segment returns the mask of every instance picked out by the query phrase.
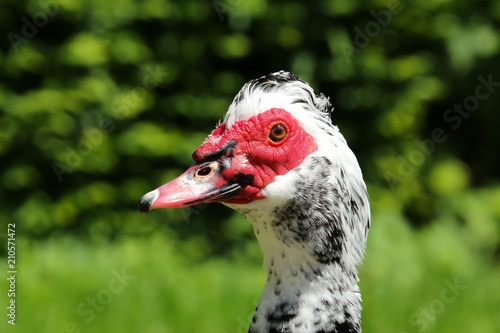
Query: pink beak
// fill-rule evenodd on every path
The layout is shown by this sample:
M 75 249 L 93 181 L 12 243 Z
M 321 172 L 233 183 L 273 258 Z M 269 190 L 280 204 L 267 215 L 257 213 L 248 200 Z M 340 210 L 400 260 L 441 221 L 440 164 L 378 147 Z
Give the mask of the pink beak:
M 144 195 L 139 202 L 139 211 L 145 213 L 156 208 L 177 208 L 186 207 L 199 204 L 214 202 L 219 202 L 236 196 L 241 188 L 240 184 L 231 182 L 225 179 L 221 174 L 224 168 L 219 161 L 211 161 L 213 162 L 196 163 L 191 166 L 187 171 L 177 178 L 162 186 Z

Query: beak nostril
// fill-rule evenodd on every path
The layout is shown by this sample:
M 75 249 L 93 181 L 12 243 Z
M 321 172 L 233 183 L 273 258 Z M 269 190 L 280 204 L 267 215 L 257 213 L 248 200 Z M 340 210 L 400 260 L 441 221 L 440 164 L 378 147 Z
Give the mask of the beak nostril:
M 218 164 L 213 162 L 209 164 L 201 167 L 195 171 L 195 177 L 198 178 L 204 178 L 210 176 L 216 169 L 217 165 Z
M 204 168 L 197 170 L 196 174 L 197 176 L 202 177 L 209 175 L 212 171 L 213 170 L 209 167 L 204 167 Z

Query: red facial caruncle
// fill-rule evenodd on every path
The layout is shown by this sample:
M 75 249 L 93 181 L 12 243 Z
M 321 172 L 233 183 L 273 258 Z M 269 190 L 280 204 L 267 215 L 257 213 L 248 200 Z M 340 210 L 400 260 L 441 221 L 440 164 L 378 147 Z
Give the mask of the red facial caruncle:
M 194 164 L 183 174 L 174 180 L 143 196 L 139 205 L 140 211 L 145 212 L 155 208 L 183 207 L 210 202 L 220 202 L 242 204 L 265 198 L 260 191 L 274 180 L 276 176 L 285 174 L 290 170 L 301 164 L 305 157 L 317 150 L 317 146 L 312 137 L 301 128 L 299 122 L 288 112 L 283 109 L 273 108 L 248 119 L 235 122 L 229 129 L 224 123 L 218 126 L 205 141 L 193 154 Z

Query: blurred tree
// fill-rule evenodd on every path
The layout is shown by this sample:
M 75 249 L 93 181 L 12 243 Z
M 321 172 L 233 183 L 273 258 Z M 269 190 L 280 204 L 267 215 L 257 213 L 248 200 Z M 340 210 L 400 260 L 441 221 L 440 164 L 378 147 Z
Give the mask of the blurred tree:
M 500 7 L 494 3 L 432 1 L 427 3 L 404 1 L 359 3 L 350 1 L 279 2 L 253 1 L 125 1 L 95 2 L 47 0 L 2 4 L 2 73 L 0 102 L 2 106 L 0 151 L 3 156 L 1 206 L 5 218 L 24 220 L 26 231 L 35 235 L 48 235 L 58 229 L 89 234 L 95 224 L 106 225 L 113 235 L 138 219 L 133 207 L 142 193 L 171 178 L 190 163 L 190 154 L 220 119 L 233 97 L 246 80 L 280 69 L 291 70 L 331 97 L 336 110 L 333 115 L 360 160 L 369 183 L 401 200 L 403 213 L 414 226 L 427 224 L 438 216 L 436 198 L 498 183 L 499 160 L 495 148 L 500 140 L 495 128 L 500 118 L 494 107 L 500 102 L 500 78 L 496 72 L 499 41 L 497 28 Z M 208 226 L 201 223 L 190 232 L 222 234 L 223 222 Z M 231 215 L 224 209 L 208 209 L 204 218 L 222 221 Z M 182 217 L 175 213 L 170 213 L 173 225 L 182 223 Z M 188 213 L 195 222 L 200 216 Z

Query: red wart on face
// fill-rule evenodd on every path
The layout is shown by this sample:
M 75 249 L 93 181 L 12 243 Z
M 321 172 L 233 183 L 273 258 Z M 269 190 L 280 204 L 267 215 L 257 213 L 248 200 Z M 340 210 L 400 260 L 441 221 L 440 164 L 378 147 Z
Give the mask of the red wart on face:
M 194 164 L 181 176 L 169 183 L 145 195 L 140 201 L 139 208 L 142 213 L 154 208 L 183 207 L 210 202 L 221 202 L 241 204 L 264 198 L 260 191 L 271 183 L 276 176 L 285 174 L 290 170 L 300 165 L 307 156 L 318 149 L 312 137 L 301 128 L 297 120 L 285 109 L 273 108 L 248 119 L 235 122 L 229 129 L 225 124 L 220 124 L 197 150 L 193 154 Z

